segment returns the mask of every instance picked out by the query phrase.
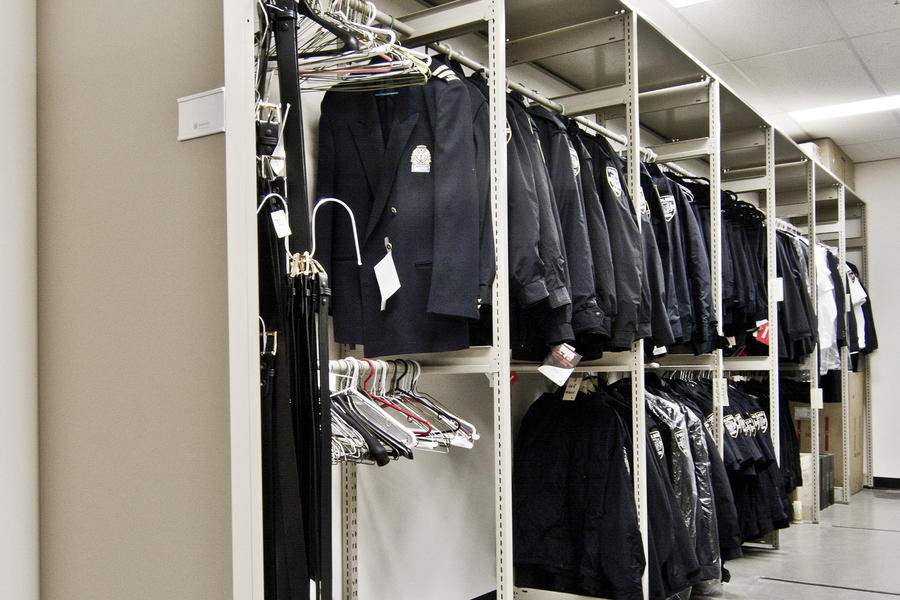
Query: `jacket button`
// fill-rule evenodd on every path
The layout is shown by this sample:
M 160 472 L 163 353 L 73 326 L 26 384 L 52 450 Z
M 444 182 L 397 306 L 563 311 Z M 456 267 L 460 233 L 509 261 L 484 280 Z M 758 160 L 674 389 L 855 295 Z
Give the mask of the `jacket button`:
M 396 208 L 397 207 L 391 207 L 391 213 L 394 215 L 396 215 L 398 212 Z

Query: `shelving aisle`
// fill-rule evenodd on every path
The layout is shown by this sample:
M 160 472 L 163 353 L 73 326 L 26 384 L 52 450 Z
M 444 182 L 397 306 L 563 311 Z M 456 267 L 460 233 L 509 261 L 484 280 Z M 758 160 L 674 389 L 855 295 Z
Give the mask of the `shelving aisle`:
M 769 124 L 703 67 L 623 2 L 609 0 L 576 4 L 562 12 L 545 3 L 506 3 L 502 0 L 456 0 L 425 9 L 407 17 L 378 12 L 375 19 L 418 43 L 445 41 L 465 33 L 482 45 L 486 32 L 486 65 L 490 74 L 491 205 L 498 269 L 493 290 L 493 346 L 420 357 L 426 374 L 452 377 L 468 374 L 487 374 L 491 390 L 496 589 L 498 598 L 562 599 L 576 596 L 514 588 L 512 562 L 512 420 L 511 368 L 527 375 L 537 367 L 510 363 L 507 252 L 505 101 L 507 66 L 531 65 L 543 74 L 568 83 L 572 91 L 551 100 L 569 116 L 584 115 L 602 125 L 624 142 L 630 190 L 640 190 L 639 162 L 643 144 L 657 160 L 694 173 L 708 172 L 711 188 L 711 258 L 714 303 L 720 327 L 723 320 L 720 191 L 724 172 L 727 188 L 739 192 L 763 192 L 759 202 L 766 210 L 770 339 L 774 340 L 766 357 L 725 359 L 720 351 L 702 356 L 671 355 L 659 361 L 660 367 L 711 371 L 715 379 L 716 435 L 721 449 L 724 376 L 733 371 L 768 372 L 770 396 L 770 432 L 778 455 L 779 431 L 777 280 L 775 272 L 775 220 L 783 205 L 804 207 L 811 240 L 816 238 L 817 205 L 832 199 L 824 190 L 837 189 L 837 225 L 841 254 L 845 255 L 845 186 Z M 259 372 L 256 357 L 256 230 L 252 199 L 254 195 L 253 66 L 253 2 L 230 0 L 225 3 L 226 88 L 228 193 L 229 321 L 234 582 L 234 598 L 262 600 L 261 489 L 258 400 Z M 580 372 L 624 371 L 631 375 L 635 496 L 645 551 L 647 547 L 644 380 L 645 364 L 643 342 L 636 342 L 630 352 L 609 353 L 604 359 L 578 366 Z M 357 467 L 341 466 L 341 540 L 342 598 L 359 598 L 359 561 L 379 561 L 384 557 L 360 556 L 357 534 L 359 524 Z M 818 412 L 813 409 L 813 454 L 818 454 Z M 819 519 L 818 485 L 814 485 L 813 522 Z M 816 362 L 812 357 L 806 367 L 815 386 Z M 846 383 L 846 357 L 842 357 L 842 380 Z M 632 194 L 636 212 L 640 210 L 638 194 Z M 811 259 L 810 275 L 815 282 L 815 262 Z

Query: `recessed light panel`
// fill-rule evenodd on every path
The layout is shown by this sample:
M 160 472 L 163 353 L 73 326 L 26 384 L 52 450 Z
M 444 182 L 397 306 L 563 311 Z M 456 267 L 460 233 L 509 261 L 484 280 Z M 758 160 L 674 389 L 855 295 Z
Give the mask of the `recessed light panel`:
M 708 1 L 709 0 L 668 0 L 670 4 L 677 8 L 693 5 Z
M 832 119 L 892 110 L 900 109 L 900 95 L 875 98 L 865 100 L 791 112 L 790 116 L 798 122 L 805 122 Z

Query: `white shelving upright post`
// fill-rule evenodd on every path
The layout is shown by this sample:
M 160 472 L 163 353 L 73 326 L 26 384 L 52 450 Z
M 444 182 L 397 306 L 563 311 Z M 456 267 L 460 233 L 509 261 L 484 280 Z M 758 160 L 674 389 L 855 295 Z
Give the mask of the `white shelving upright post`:
M 819 410 L 821 406 L 821 396 L 818 384 L 819 369 L 818 364 L 818 344 L 815 344 L 808 358 L 808 369 L 810 380 L 810 422 L 812 465 L 812 491 L 813 501 L 811 509 L 810 519 L 814 524 L 819 522 L 821 502 L 820 494 L 819 439 Z M 808 204 L 807 208 L 808 230 L 808 236 L 810 244 L 808 269 L 809 269 L 810 294 L 813 308 L 817 311 L 816 269 L 815 253 L 816 233 L 816 203 L 817 199 L 816 186 L 816 161 L 809 160 L 807 168 L 807 188 Z
M 842 423 L 842 463 L 840 467 L 842 471 L 842 486 L 840 502 L 844 504 L 849 504 L 851 495 L 850 482 L 850 466 L 852 450 L 850 439 L 849 363 L 849 348 L 845 346 L 840 349 L 840 372 Z M 843 282 L 847 280 L 846 253 L 846 187 L 842 184 L 838 184 L 838 253 L 839 272 Z M 836 316 L 847 325 L 847 309 L 852 307 L 846 304 L 844 313 Z
M 778 329 L 778 288 L 782 285 L 777 276 L 777 245 L 775 167 L 775 132 L 773 127 L 768 126 L 765 131 L 766 141 L 765 174 L 766 186 L 766 236 L 767 258 L 769 349 L 768 347 L 769 369 L 769 431 L 773 444 L 776 460 L 780 464 L 780 401 L 779 378 Z
M 263 600 L 262 458 L 259 367 L 258 291 L 256 205 L 256 152 L 254 78 L 254 22 L 255 2 L 248 0 L 225 0 L 223 7 L 223 31 L 226 133 L 226 222 L 228 321 L 228 361 L 230 424 L 232 569 L 232 589 L 234 600 Z
M 722 224 L 723 220 L 721 207 L 721 141 L 720 82 L 714 78 L 709 81 L 708 96 L 708 114 L 710 202 L 710 241 L 711 292 L 717 323 L 717 334 L 721 336 L 724 332 L 724 310 L 722 278 Z M 713 392 L 716 438 L 720 454 L 724 451 L 724 438 L 723 409 L 727 401 L 727 392 L 725 386 L 723 349 L 714 349 L 713 354 L 713 369 L 715 374 Z
M 510 375 L 510 351 L 508 271 L 507 174 L 506 137 L 506 44 L 504 0 L 492 0 L 488 19 L 489 91 L 490 121 L 490 157 L 491 205 L 495 239 L 496 271 L 493 287 L 493 340 L 496 370 L 492 375 L 494 410 L 494 459 L 497 600 L 512 600 L 514 596 L 513 548 L 512 539 L 512 446 Z
M 638 15 L 634 10 L 630 10 L 625 13 L 625 62 L 627 158 L 628 182 L 634 207 L 637 215 L 641 214 L 643 198 L 640 181 L 640 124 L 638 74 Z M 631 377 L 632 383 L 632 457 L 635 500 L 644 553 L 648 556 L 648 533 L 649 527 L 647 505 L 647 486 L 645 464 L 646 409 L 644 379 L 644 341 L 639 339 L 632 347 Z M 649 576 L 646 567 L 642 577 L 643 596 L 645 600 L 649 599 Z M 638 217 L 638 227 L 642 220 Z
M 873 427 L 872 404 L 872 375 L 871 362 L 869 356 L 860 358 L 864 376 L 864 397 L 863 397 L 865 416 L 864 434 L 865 438 L 865 469 L 864 480 L 866 487 L 874 487 Z M 861 233 L 863 241 L 862 253 L 863 257 L 862 274 L 868 283 L 869 274 L 868 249 L 868 211 L 865 204 L 862 204 L 860 217 L 861 223 Z

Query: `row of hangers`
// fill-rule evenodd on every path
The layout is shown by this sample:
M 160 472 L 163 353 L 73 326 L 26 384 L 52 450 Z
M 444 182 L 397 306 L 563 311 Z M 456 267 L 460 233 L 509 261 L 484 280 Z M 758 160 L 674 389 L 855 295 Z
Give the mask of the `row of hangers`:
M 385 465 L 401 457 L 413 459 L 413 449 L 447 453 L 452 446 L 470 449 L 480 437 L 474 425 L 451 412 L 430 395 L 418 389 L 421 367 L 417 361 L 398 359 L 389 361 L 365 359 L 346 358 L 330 362 L 332 413 L 332 461 Z
M 297 21 L 298 72 L 301 91 L 328 90 L 339 84 L 337 91 L 359 91 L 424 84 L 430 75 L 431 58 L 424 53 L 399 45 L 395 30 L 373 25 L 377 11 L 371 2 L 365 2 L 366 10 L 357 10 L 344 0 L 299 0 L 292 3 L 301 17 Z M 272 15 L 284 10 L 283 3 L 275 0 L 257 0 L 261 24 L 260 47 L 257 69 L 257 89 L 264 89 L 263 80 L 275 65 L 275 58 L 271 48 Z

